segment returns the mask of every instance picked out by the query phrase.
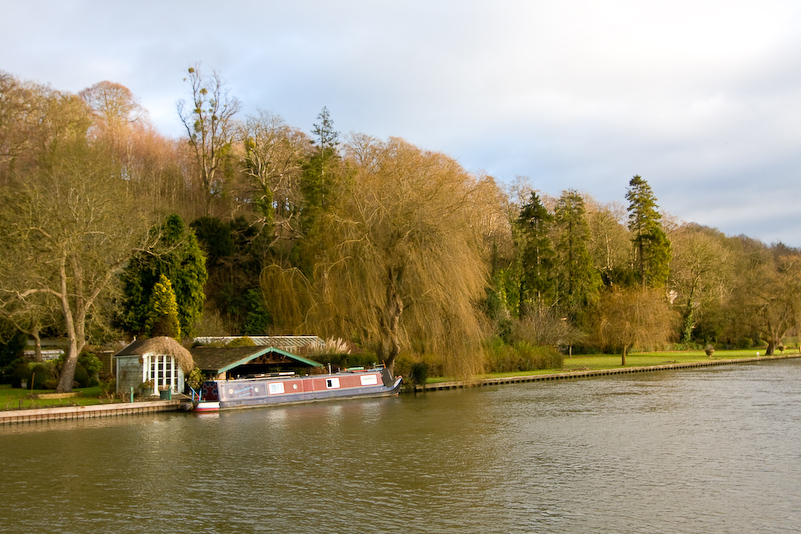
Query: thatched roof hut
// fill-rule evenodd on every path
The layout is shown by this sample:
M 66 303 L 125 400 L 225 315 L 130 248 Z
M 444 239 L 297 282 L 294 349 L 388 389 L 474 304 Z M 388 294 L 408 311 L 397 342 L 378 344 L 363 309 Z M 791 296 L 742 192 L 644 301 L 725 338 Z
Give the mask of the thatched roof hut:
M 118 392 L 138 390 L 148 390 L 150 395 L 161 395 L 160 391 L 169 390 L 178 393 L 183 392 L 185 384 L 185 376 L 189 374 L 195 366 L 191 353 L 172 338 L 166 337 L 157 337 L 133 342 L 114 355 L 116 380 Z
M 119 352 L 116 356 L 136 354 L 141 356 L 147 354 L 156 354 L 173 356 L 184 373 L 188 374 L 195 366 L 191 353 L 174 339 L 166 336 L 162 336 L 133 342 Z

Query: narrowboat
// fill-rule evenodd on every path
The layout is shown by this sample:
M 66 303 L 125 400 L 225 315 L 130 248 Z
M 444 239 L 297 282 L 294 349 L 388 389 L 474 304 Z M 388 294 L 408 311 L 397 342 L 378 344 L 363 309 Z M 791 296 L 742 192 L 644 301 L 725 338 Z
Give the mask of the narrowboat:
M 194 411 L 199 412 L 206 412 L 224 409 L 320 401 L 332 399 L 342 399 L 360 397 L 375 397 L 395 395 L 400 391 L 402 377 L 392 377 L 388 369 L 380 367 L 370 369 L 353 368 L 333 373 L 303 376 L 292 373 L 275 373 L 224 380 L 207 380 L 201 386 L 199 400 L 194 403 Z

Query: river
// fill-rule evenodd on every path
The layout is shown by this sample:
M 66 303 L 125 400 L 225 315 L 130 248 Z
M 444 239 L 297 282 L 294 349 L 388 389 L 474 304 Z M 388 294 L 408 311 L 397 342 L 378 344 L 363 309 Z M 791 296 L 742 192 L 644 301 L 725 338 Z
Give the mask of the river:
M 801 360 L 783 361 L 436 392 L 427 394 L 193 415 L 175 413 L 0 427 L 0 531 L 10 533 L 51 532 L 73 533 L 196 532 L 201 533 L 289 532 L 592 533 L 602 532 L 675 533 L 799 532 L 801 528 Z

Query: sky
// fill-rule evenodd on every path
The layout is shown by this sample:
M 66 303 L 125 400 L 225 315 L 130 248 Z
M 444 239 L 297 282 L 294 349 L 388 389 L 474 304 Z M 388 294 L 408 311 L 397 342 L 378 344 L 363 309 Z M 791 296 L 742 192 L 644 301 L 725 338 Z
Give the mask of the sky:
M 661 211 L 681 220 L 714 227 L 723 232 L 801 247 L 801 3 L 796 0 L 546 0 L 436 0 L 216 1 L 0 0 L 4 21 L 0 39 L 0 71 L 74 93 L 106 79 L 129 87 L 161 133 L 175 138 L 183 134 L 175 103 L 188 95 L 186 68 L 199 63 L 203 71 L 217 71 L 243 105 L 242 118 L 265 110 L 281 116 L 289 124 L 309 132 L 323 107 L 327 107 L 338 131 L 365 133 L 379 138 L 400 137 L 424 149 L 446 153 L 473 173 L 491 175 L 503 186 L 524 176 L 536 190 L 555 197 L 568 188 L 584 192 L 601 202 L 624 202 L 631 176 L 640 174 L 652 187 Z

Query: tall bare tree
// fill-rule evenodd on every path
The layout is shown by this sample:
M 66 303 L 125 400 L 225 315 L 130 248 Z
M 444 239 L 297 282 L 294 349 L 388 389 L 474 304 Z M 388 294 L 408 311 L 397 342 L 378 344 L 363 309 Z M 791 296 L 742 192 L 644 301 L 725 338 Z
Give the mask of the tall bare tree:
M 189 110 L 184 99 L 178 101 L 177 108 L 179 116 L 186 129 L 189 143 L 193 150 L 201 181 L 205 194 L 205 214 L 210 215 L 212 200 L 221 195 L 223 190 L 224 165 L 225 159 L 230 153 L 236 129 L 234 118 L 241 108 L 241 103 L 237 98 L 230 95 L 221 76 L 214 70 L 210 76 L 204 76 L 199 65 L 188 68 L 186 81 L 190 84 L 191 101 Z
M 118 179 L 110 166 L 107 152 L 93 149 L 77 138 L 70 147 L 63 147 L 51 166 L 15 175 L 0 191 L 0 224 L 5 230 L 2 236 L 4 253 L 0 258 L 0 307 L 8 310 L 45 296 L 61 313 L 68 342 L 67 355 L 57 387 L 58 392 L 71 391 L 78 356 L 87 339 L 87 325 L 93 314 L 99 313 L 95 305 L 112 283 L 134 247 L 146 245 L 148 225 L 123 181 Z
M 711 306 L 721 304 L 728 293 L 732 278 L 731 265 L 731 254 L 723 245 L 722 235 L 711 229 L 693 225 L 684 225 L 671 234 L 674 252 L 670 267 L 671 274 L 670 289 L 675 292 L 676 302 L 682 310 L 681 336 L 684 342 L 692 342 L 693 332 L 698 321 Z
M 280 117 L 271 113 L 262 111 L 256 116 L 247 118 L 242 128 L 242 134 L 245 151 L 244 167 L 243 171 L 249 180 L 249 195 L 262 222 L 267 225 L 276 224 L 276 239 L 292 237 L 296 235 L 297 216 L 302 204 L 300 185 L 303 172 L 302 165 L 308 139 L 304 133 L 287 125 Z

